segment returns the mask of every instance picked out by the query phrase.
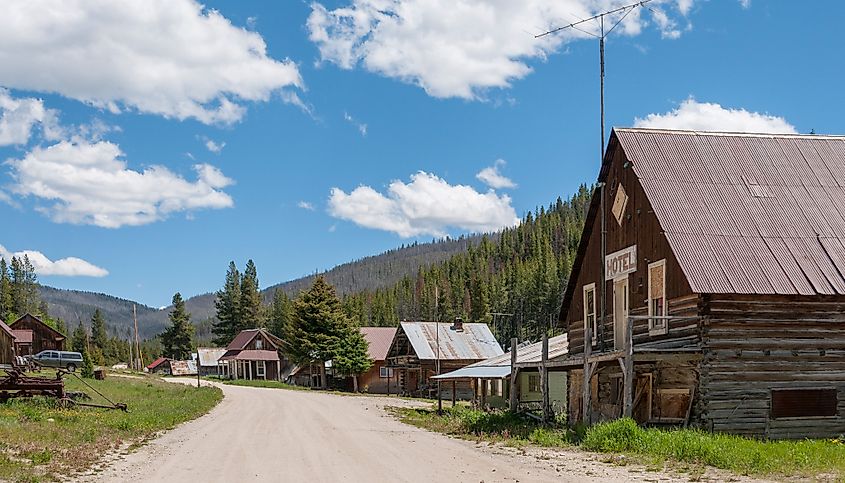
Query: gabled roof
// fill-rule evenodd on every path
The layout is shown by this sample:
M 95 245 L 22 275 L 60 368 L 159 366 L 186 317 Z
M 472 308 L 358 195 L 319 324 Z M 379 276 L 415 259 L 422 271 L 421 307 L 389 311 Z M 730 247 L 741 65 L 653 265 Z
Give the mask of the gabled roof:
M 368 343 L 368 350 L 369 358 L 374 361 L 381 361 L 385 360 L 389 352 L 393 340 L 397 331 L 396 327 L 362 327 L 359 329 Z
M 12 329 L 6 324 L 1 320 L 0 321 L 0 329 L 14 339 L 16 337 Z
M 224 348 L 197 348 L 198 354 L 199 363 L 201 367 L 216 367 L 219 360 L 227 350 Z
M 16 339 L 15 342 L 21 344 L 31 344 L 33 340 L 33 331 L 24 329 L 25 330 L 18 330 L 12 329 L 11 331 Z
M 622 149 L 645 193 L 663 232 L 693 292 L 723 294 L 773 294 L 830 295 L 845 294 L 845 136 L 728 133 L 619 128 L 613 130 L 599 177 L 600 182 L 606 181 L 608 171 L 617 150 Z M 593 195 L 581 241 L 564 298 L 563 308 L 569 307 L 594 221 L 599 213 L 600 197 L 597 189 Z
M 434 376 L 433 379 L 465 379 L 470 378 L 499 379 L 509 376 L 511 372 L 511 353 L 507 352 L 500 355 L 478 362 L 469 365 L 463 368 L 438 376 Z M 542 356 L 542 342 L 537 342 L 517 348 L 517 363 L 540 363 Z M 568 337 L 566 333 L 548 339 L 549 349 L 548 359 L 551 360 L 568 354 Z
M 41 326 L 46 329 L 53 334 L 56 340 L 62 340 L 66 339 L 66 336 L 57 330 L 50 326 L 44 322 L 38 317 L 27 312 L 9 325 L 12 329 L 24 320 L 28 318 L 34 320 Z
M 422 322 L 401 322 L 400 327 L 412 346 L 419 360 L 432 360 L 437 358 L 438 336 L 439 331 L 439 356 L 441 360 L 481 360 L 502 354 L 503 351 L 487 325 L 482 323 L 462 323 L 463 331 L 455 330 L 452 323 Z
M 264 335 L 266 339 L 278 349 L 281 347 L 279 347 L 280 339 L 274 336 L 264 329 L 259 328 L 257 329 L 250 329 L 242 330 L 232 341 L 226 348 L 227 351 L 236 350 L 242 350 L 259 334 Z
M 169 360 L 168 358 L 164 357 L 159 357 L 154 361 L 146 367 L 149 371 L 150 370 L 154 369 L 163 363 Z
M 707 293 L 832 295 L 845 293 L 845 137 L 834 136 L 713 133 L 635 129 L 618 129 L 614 132 L 649 200 L 672 249 L 694 292 Z

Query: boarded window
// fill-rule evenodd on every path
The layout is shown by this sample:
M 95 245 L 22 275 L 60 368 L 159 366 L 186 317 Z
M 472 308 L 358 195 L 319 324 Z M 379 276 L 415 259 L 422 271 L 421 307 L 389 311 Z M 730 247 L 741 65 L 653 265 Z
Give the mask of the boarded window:
M 784 389 L 772 390 L 771 397 L 771 418 L 812 417 L 837 416 L 837 389 Z
M 586 328 L 591 326 L 592 334 L 592 344 L 595 345 L 597 340 L 597 325 L 596 314 L 595 291 L 595 284 L 589 284 L 584 287 L 584 313 L 585 335 L 586 333 Z
M 616 195 L 613 202 L 612 208 L 612 212 L 618 224 L 621 225 L 623 224 L 625 212 L 629 198 L 626 193 L 621 183 L 620 183 L 617 189 Z
M 648 271 L 648 301 L 649 315 L 653 317 L 649 322 L 649 329 L 650 333 L 665 333 L 667 328 L 667 322 L 665 318 L 666 314 L 666 298 L 665 294 L 666 290 L 665 275 L 665 259 L 649 264 Z

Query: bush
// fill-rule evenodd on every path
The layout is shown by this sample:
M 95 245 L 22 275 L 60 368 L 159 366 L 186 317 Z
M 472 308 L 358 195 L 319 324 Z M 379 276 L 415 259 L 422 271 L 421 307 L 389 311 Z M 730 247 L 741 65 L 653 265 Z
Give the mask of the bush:
M 585 436 L 581 444 L 586 449 L 601 452 L 624 452 L 638 450 L 642 448 L 645 438 L 644 431 L 632 418 L 623 418 L 610 422 L 597 424 L 587 429 Z

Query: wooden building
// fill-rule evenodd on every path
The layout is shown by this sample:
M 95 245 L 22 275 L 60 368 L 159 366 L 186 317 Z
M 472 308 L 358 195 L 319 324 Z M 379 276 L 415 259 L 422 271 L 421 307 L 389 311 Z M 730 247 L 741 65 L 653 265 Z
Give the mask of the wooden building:
M 146 371 L 147 372 L 155 374 L 167 375 L 171 375 L 171 359 L 164 357 L 159 357 L 151 363 L 145 367 Z
M 65 346 L 66 336 L 55 329 L 51 327 L 35 316 L 27 313 L 10 324 L 11 329 L 15 331 L 31 331 L 29 338 L 32 342 L 27 349 L 30 354 L 36 354 L 44 350 L 54 350 L 63 351 Z M 20 355 L 28 355 L 26 354 L 17 354 Z
M 454 323 L 422 322 L 401 322 L 388 352 L 386 368 L 393 369 L 399 393 L 414 396 L 436 396 L 436 384 L 430 377 L 452 371 L 504 353 L 487 325 L 482 323 L 464 323 L 458 318 Z M 457 397 L 463 399 L 472 399 L 473 391 L 468 382 L 464 382 L 456 387 Z M 443 397 L 452 397 L 450 392 Z
M 398 380 L 392 368 L 387 367 L 386 359 L 391 345 L 397 331 L 396 327 L 361 327 L 360 330 L 368 344 L 368 356 L 373 362 L 371 368 L 365 373 L 358 376 L 358 385 L 359 391 L 371 393 L 386 394 L 396 393 Z M 347 388 L 352 389 L 351 385 Z
M 10 368 L 13 364 L 16 355 L 15 348 L 15 337 L 12 329 L 0 319 L 0 367 L 6 368 Z
M 282 352 L 282 341 L 264 329 L 248 329 L 240 332 L 227 347 L 225 353 L 218 359 L 227 363 L 229 377 L 233 379 L 259 379 L 284 381 L 290 369 L 290 365 Z
M 648 424 L 690 424 L 710 430 L 774 438 L 833 437 L 845 433 L 845 137 L 809 135 L 733 134 L 618 128 L 612 132 L 562 306 L 560 321 L 568 329 L 570 355 L 552 364 L 570 372 L 569 421 L 595 421 L 627 415 Z
M 226 352 L 226 348 L 198 348 L 197 353 L 198 369 L 201 376 L 209 376 L 228 377 L 228 364 L 220 359 Z

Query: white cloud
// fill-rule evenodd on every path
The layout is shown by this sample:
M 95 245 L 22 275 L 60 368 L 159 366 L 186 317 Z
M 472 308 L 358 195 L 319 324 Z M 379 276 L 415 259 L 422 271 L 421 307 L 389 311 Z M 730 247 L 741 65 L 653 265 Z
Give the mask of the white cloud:
M 315 209 L 312 203 L 304 201 L 299 201 L 297 204 L 298 207 L 307 210 L 312 211 L 316 210 Z
M 344 113 L 344 120 L 355 126 L 358 130 L 362 136 L 366 136 L 367 134 L 368 127 L 366 123 L 362 123 L 357 120 L 345 111 Z
M 15 184 L 9 188 L 18 195 L 29 196 L 54 203 L 36 208 L 56 222 L 93 225 L 110 228 L 115 228 L 126 225 L 141 225 L 164 219 L 173 212 L 189 212 L 199 209 L 232 207 L 232 198 L 221 190 L 234 183 L 217 168 L 207 164 L 194 165 L 197 176 L 196 181 L 189 181 L 162 166 L 152 166 L 140 171 L 129 169 L 118 146 L 106 141 L 90 142 L 77 140 L 60 142 L 47 148 L 35 147 L 21 159 L 10 159 L 6 163 L 11 166 Z
M 40 252 L 31 250 L 25 250 L 13 253 L 8 251 L 4 246 L 0 245 L 0 258 L 4 258 L 9 262 L 13 256 L 21 259 L 25 254 L 35 268 L 36 274 L 44 276 L 76 276 L 103 277 L 108 275 L 108 271 L 89 262 L 76 257 L 69 257 L 53 261 Z
M 348 5 L 330 10 L 318 2 L 312 3 L 312 11 L 307 21 L 310 40 L 319 48 L 321 61 L 333 63 L 346 70 L 360 65 L 366 70 L 422 87 L 431 96 L 445 98 L 483 99 L 488 89 L 508 87 L 531 72 L 530 60 L 544 61 L 572 40 L 594 38 L 576 29 L 569 29 L 537 39 L 533 35 L 589 17 L 599 12 L 628 3 L 622 0 L 464 0 L 457 2 L 450 0 L 350 0 Z M 613 34 L 638 35 L 652 20 L 667 38 L 680 35 L 672 16 L 683 16 L 690 11 L 693 0 L 665 0 L 662 8 L 654 4 L 650 10 L 635 8 Z M 598 23 L 581 24 L 580 29 L 597 31 Z M 620 14 L 607 20 L 609 24 L 619 18 Z
M 507 163 L 502 159 L 497 159 L 493 166 L 487 167 L 476 174 L 476 178 L 488 185 L 490 187 L 495 189 L 510 188 L 515 188 L 517 185 L 510 179 L 500 173 L 499 168 L 504 166 Z
M 718 104 L 697 102 L 694 98 L 689 98 L 681 103 L 678 108 L 663 114 L 650 114 L 643 118 L 636 118 L 634 123 L 635 127 L 644 127 L 668 129 L 679 129 L 701 131 L 742 132 L 765 133 L 797 133 L 796 129 L 782 117 L 748 111 L 740 108 L 725 108 Z
M 474 232 L 484 232 L 515 225 L 518 221 L 509 196 L 496 194 L 493 190 L 481 194 L 471 187 L 463 185 L 451 185 L 437 176 L 421 171 L 411 176 L 411 182 L 407 184 L 398 180 L 391 182 L 385 195 L 368 186 L 360 186 L 348 193 L 338 188 L 332 188 L 329 200 L 329 211 L 332 216 L 351 221 L 361 226 L 393 232 L 403 237 L 424 235 L 445 236 L 449 227 Z
M 264 40 L 258 33 L 234 26 L 216 10 L 206 8 L 194 0 L 148 0 L 141 2 L 126 0 L 11 0 L 4 3 L 0 24 L 0 85 L 12 88 L 55 93 L 116 112 L 129 109 L 180 119 L 194 118 L 204 123 L 230 123 L 238 121 L 245 113 L 245 101 L 267 101 L 274 92 L 284 92 L 284 88 L 305 88 L 295 62 L 270 58 Z
M 14 98 L 7 89 L 0 87 L 0 146 L 15 145 L 24 145 L 28 143 L 35 127 L 40 125 L 44 137 L 51 140 L 57 140 L 63 133 L 58 121 L 58 111 L 45 108 L 42 100 L 33 98 Z
M 216 142 L 213 140 L 205 138 L 205 145 L 208 150 L 213 153 L 219 154 L 226 145 L 226 142 Z

